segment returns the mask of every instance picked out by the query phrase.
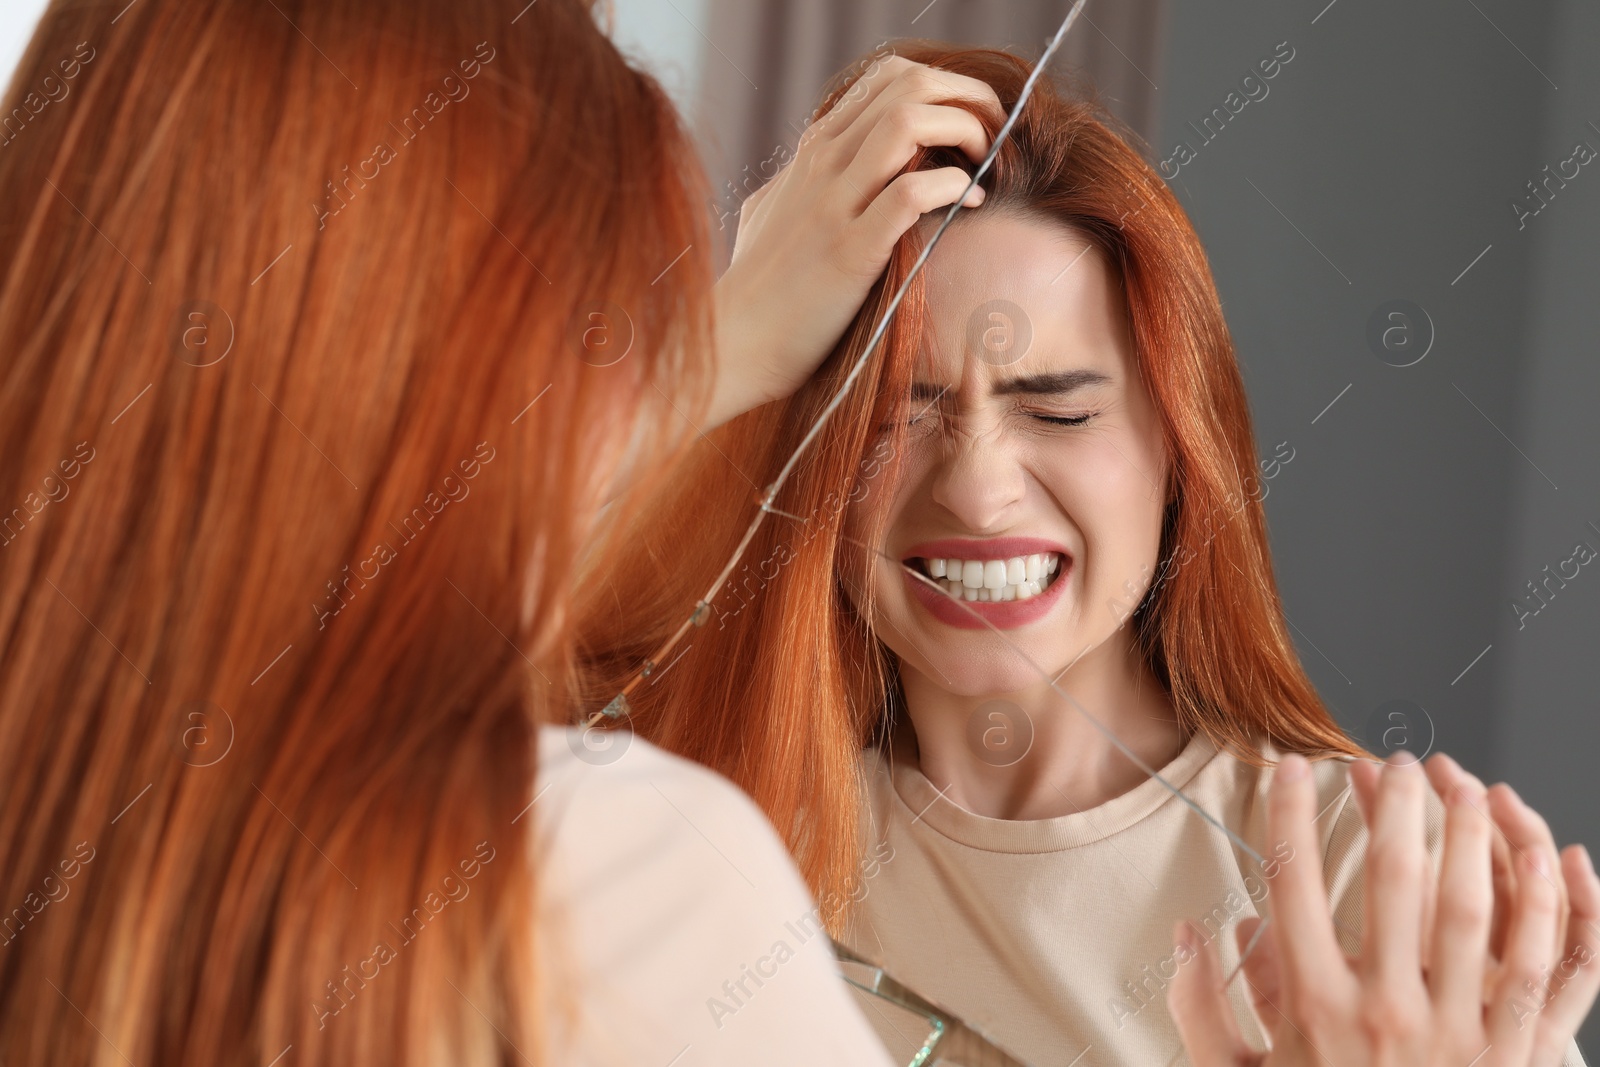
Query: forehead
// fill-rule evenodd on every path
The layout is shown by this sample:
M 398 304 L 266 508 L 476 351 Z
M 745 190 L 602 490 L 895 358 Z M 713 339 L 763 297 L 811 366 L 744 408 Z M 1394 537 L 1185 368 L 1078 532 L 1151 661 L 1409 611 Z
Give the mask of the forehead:
M 1003 210 L 959 216 L 942 237 L 925 267 L 927 303 L 922 374 L 951 381 L 970 372 L 984 376 L 1072 364 L 1120 376 L 1130 357 L 1126 307 L 1116 275 L 1098 247 L 1065 224 L 1042 215 Z

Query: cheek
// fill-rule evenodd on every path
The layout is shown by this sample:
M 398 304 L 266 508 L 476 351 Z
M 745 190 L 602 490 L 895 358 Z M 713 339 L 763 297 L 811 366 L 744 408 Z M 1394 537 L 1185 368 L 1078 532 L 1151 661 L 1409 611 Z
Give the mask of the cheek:
M 1076 450 L 1071 457 L 1057 458 L 1049 472 L 1047 485 L 1081 536 L 1083 557 L 1075 562 L 1080 595 L 1086 604 L 1099 604 L 1128 597 L 1130 588 L 1140 590 L 1151 577 L 1159 549 L 1164 502 L 1157 471 L 1142 470 L 1123 457 L 1134 453 L 1127 445 L 1107 440 L 1098 447 Z

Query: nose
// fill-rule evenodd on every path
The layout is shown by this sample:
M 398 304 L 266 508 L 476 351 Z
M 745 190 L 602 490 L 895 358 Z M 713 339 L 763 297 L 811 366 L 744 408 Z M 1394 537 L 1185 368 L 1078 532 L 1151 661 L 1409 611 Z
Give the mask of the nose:
M 931 493 L 934 501 L 951 513 L 964 529 L 977 534 L 1005 529 L 1024 496 L 1026 481 L 1021 463 L 997 429 L 986 432 L 960 432 L 946 439 L 939 468 L 934 476 Z

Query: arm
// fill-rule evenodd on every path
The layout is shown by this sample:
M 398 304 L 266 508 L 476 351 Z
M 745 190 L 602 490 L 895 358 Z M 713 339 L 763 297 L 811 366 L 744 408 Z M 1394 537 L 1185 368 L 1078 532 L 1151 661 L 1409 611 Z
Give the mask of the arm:
M 948 207 L 961 197 L 971 177 L 956 166 L 900 173 L 924 147 L 955 146 L 976 164 L 991 146 L 984 126 L 972 109 L 1001 114 L 998 96 L 986 83 L 891 56 L 875 62 L 826 115 L 807 128 L 792 159 L 741 207 L 733 260 L 714 290 L 718 379 L 705 431 L 765 403 L 791 395 L 814 372 L 837 343 L 886 266 L 896 243 L 925 212 Z M 983 190 L 976 187 L 963 203 L 974 207 L 983 201 Z
M 704 435 L 748 411 L 791 395 L 815 372 L 842 337 L 887 264 L 897 241 L 927 212 L 950 206 L 965 192 L 971 176 L 959 166 L 900 173 L 925 147 L 958 147 L 974 162 L 982 161 L 991 144 L 976 110 L 1003 115 L 995 90 L 978 80 L 891 56 L 874 62 L 828 112 L 806 129 L 793 156 L 772 180 L 742 203 L 732 262 L 713 288 L 714 378 L 711 404 L 696 428 Z M 985 190 L 975 187 L 962 203 L 972 208 L 984 202 Z

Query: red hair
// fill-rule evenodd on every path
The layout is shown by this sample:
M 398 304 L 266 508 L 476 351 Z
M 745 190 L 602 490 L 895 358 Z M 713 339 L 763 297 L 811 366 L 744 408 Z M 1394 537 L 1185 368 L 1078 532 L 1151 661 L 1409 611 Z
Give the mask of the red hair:
M 293 1064 L 498 1064 L 540 1059 L 530 827 L 537 724 L 569 719 L 572 654 L 566 632 L 575 568 L 626 448 L 646 478 L 687 441 L 666 396 L 692 414 L 709 399 L 709 195 L 688 137 L 656 82 L 628 66 L 580 0 L 545 0 L 522 11 L 488 0 L 56 3 L 45 13 L 4 103 L 8 116 L 74 59 L 69 93 L 37 112 L 0 149 L 0 537 L 0 1063 L 188 1065 Z
M 1157 575 L 1130 617 L 1141 653 L 1169 692 L 1182 727 L 1259 766 L 1267 737 L 1282 749 L 1318 755 L 1360 753 L 1324 707 L 1296 657 L 1270 564 L 1250 418 L 1243 383 L 1202 246 L 1176 198 L 1132 144 L 1137 138 L 1105 111 L 1085 85 L 1057 86 L 1043 76 L 982 183 L 989 194 L 979 211 L 1018 210 L 1071 227 L 1103 252 L 1124 289 L 1141 376 L 1158 409 L 1174 465 Z M 877 435 L 884 422 L 903 430 L 925 308 L 920 275 L 854 387 L 773 504 L 793 516 L 769 515 L 733 576 L 711 603 L 713 618 L 686 638 L 689 649 L 661 680 L 630 693 L 636 728 L 661 745 L 720 770 L 748 790 L 785 834 L 833 929 L 841 928 L 858 866 L 859 753 L 882 724 L 894 690 L 895 664 L 846 595 L 837 571 L 875 562 L 842 542 L 845 509 L 881 464 L 889 471 L 876 499 L 891 501 L 900 439 Z M 679 622 L 715 578 L 747 524 L 755 502 L 837 389 L 921 247 L 916 229 L 900 241 L 884 277 L 820 372 L 793 397 L 733 421 L 661 491 L 652 523 L 635 530 L 626 588 L 585 624 L 587 655 L 599 678 L 589 698 L 600 704 Z M 900 56 L 986 81 L 1009 111 L 1032 67 L 1006 52 L 915 43 L 895 47 Z M 965 163 L 960 154 L 941 149 L 920 152 L 909 169 Z M 882 544 L 886 511 L 875 507 L 867 544 Z M 849 88 L 846 81 L 827 94 L 826 110 Z M 1000 123 L 981 114 L 992 138 Z M 852 584 L 871 591 L 865 572 Z

